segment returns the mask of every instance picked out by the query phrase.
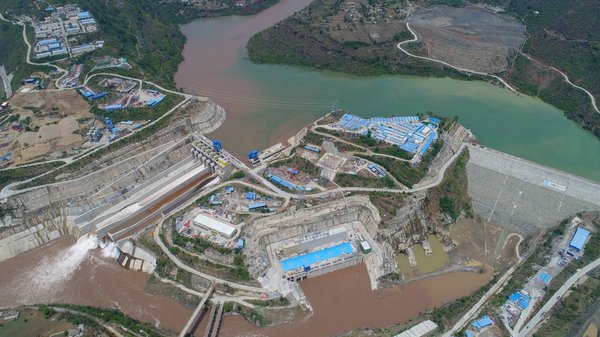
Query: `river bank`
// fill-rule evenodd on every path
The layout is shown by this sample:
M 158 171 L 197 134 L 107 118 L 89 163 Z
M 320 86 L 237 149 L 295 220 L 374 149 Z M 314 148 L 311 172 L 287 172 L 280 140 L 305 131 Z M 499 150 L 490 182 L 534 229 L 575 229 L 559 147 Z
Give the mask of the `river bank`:
M 471 294 L 491 280 L 494 271 L 489 270 L 485 273 L 453 272 L 377 291 L 371 291 L 369 279 L 365 265 L 361 264 L 303 281 L 300 284 L 314 310 L 311 315 L 298 319 L 289 324 L 264 328 L 255 327 L 239 316 L 228 316 L 224 320 L 220 335 L 226 337 L 255 336 L 310 336 L 319 337 L 334 336 L 364 327 L 382 328 L 414 319 L 422 312 Z
M 517 95 L 494 85 L 478 81 L 460 81 L 447 78 L 434 78 L 391 75 L 367 77 L 281 65 L 256 64 L 248 60 L 245 48 L 247 41 L 256 33 L 279 22 L 309 4 L 309 0 L 294 1 L 285 0 L 255 16 L 202 19 L 181 27 L 188 40 L 184 52 L 185 61 L 180 65 L 176 78 L 178 86 L 195 93 L 208 96 L 227 110 L 228 117 L 224 125 L 208 136 L 221 140 L 228 151 L 242 158 L 252 149 L 264 149 L 279 142 L 284 142 L 306 125 L 323 115 L 333 107 L 344 108 L 360 116 L 412 115 L 429 111 L 448 117 L 458 116 L 459 122 L 472 131 L 482 144 L 516 156 L 596 180 L 600 180 L 600 143 L 594 136 L 563 116 L 561 111 L 535 98 Z

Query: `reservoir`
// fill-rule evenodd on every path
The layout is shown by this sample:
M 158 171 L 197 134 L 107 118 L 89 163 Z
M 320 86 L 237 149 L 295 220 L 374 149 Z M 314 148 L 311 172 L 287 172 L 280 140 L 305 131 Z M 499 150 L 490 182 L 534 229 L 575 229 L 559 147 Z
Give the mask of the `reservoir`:
M 536 98 L 517 95 L 503 88 L 479 81 L 462 81 L 443 78 L 396 76 L 361 77 L 325 71 L 318 71 L 289 66 L 252 64 L 247 58 L 245 45 L 252 35 L 273 25 L 307 5 L 311 0 L 283 0 L 277 5 L 254 16 L 197 20 L 181 28 L 188 39 L 184 52 L 185 61 L 181 64 L 176 77 L 177 85 L 191 92 L 208 96 L 227 110 L 227 118 L 223 126 L 209 136 L 221 139 L 226 149 L 237 155 L 244 155 L 252 149 L 263 149 L 277 142 L 285 141 L 307 124 L 335 107 L 343 108 L 361 116 L 412 115 L 429 111 L 448 117 L 458 116 L 461 123 L 472 130 L 482 144 L 529 160 L 600 181 L 600 141 L 564 116 L 561 111 Z

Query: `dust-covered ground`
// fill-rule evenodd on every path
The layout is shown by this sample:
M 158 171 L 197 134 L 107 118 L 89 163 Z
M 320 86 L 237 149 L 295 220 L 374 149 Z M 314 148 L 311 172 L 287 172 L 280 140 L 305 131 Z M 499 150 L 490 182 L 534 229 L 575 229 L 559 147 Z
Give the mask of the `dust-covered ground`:
M 455 66 L 483 72 L 489 72 L 494 73 L 507 68 L 512 50 L 520 48 L 525 38 L 525 26 L 514 17 L 497 14 L 478 7 L 470 7 L 456 8 L 444 6 L 437 6 L 416 11 L 410 18 L 409 23 L 424 44 L 426 50 L 431 57 L 444 61 Z
M 12 117 L 3 122 L 0 132 L 0 142 L 2 146 L 0 150 L 0 156 L 10 152 L 14 153 L 11 159 L 13 164 L 23 163 L 41 158 L 52 159 L 59 158 L 73 149 L 81 146 L 86 141 L 85 134 L 90 124 L 93 120 L 93 116 L 89 111 L 89 105 L 73 90 L 67 91 L 37 91 L 17 94 L 10 99 Z

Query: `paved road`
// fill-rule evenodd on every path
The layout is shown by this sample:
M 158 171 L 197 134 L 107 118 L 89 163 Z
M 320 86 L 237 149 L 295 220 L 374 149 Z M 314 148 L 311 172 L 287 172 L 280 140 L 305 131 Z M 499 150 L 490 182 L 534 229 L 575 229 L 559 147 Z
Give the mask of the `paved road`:
M 580 269 L 564 283 L 558 291 L 545 304 L 529 322 L 518 334 L 519 337 L 528 337 L 532 335 L 538 325 L 544 320 L 546 315 L 552 308 L 579 279 L 592 270 L 600 266 L 600 258 Z
M 597 113 L 600 113 L 600 111 L 597 105 L 596 100 L 593 94 L 584 88 L 573 83 L 565 73 L 554 67 L 540 62 L 540 61 L 534 59 L 521 51 L 519 51 L 521 55 L 522 55 L 529 59 L 529 60 L 548 68 L 554 70 L 563 76 L 564 80 L 570 85 L 577 89 L 581 90 L 587 94 L 591 101 L 592 106 Z
M 0 76 L 2 79 L 3 86 L 5 94 L 5 96 L 8 100 L 12 95 L 12 88 L 11 84 L 12 78 L 12 74 L 10 75 L 7 74 L 4 65 L 0 65 Z
M 411 29 L 408 20 L 406 24 L 407 29 L 413 34 L 413 39 L 403 41 L 397 44 L 397 48 L 406 54 L 412 57 L 442 64 L 449 67 L 462 72 L 475 74 L 485 76 L 491 77 L 497 80 L 502 83 L 505 87 L 514 92 L 517 93 L 519 92 L 504 80 L 498 76 L 488 73 L 481 72 L 468 69 L 464 68 L 457 67 L 443 61 L 427 57 L 416 55 L 409 52 L 402 48 L 402 45 L 418 41 L 418 37 L 415 32 Z
M 370 188 L 358 187 L 343 187 L 312 194 L 294 194 L 282 190 L 276 186 L 263 176 L 249 168 L 247 165 L 228 153 L 223 152 L 229 161 L 260 182 L 272 190 L 278 195 L 285 198 L 296 199 L 311 199 L 325 197 L 334 193 L 357 192 L 378 192 L 401 193 L 412 193 L 426 190 L 440 184 L 443 180 L 445 172 L 449 166 L 453 163 L 462 152 L 467 145 L 467 143 L 462 143 L 461 145 L 454 155 L 443 165 L 434 181 L 418 187 L 407 189 Z
M 475 318 L 475 316 L 486 302 L 494 295 L 499 291 L 499 290 L 513 274 L 516 268 L 513 266 L 491 287 L 471 309 L 448 331 L 441 336 L 446 337 L 450 337 L 454 333 L 458 331 L 470 321 Z
M 191 273 L 202 277 L 214 282 L 222 284 L 227 284 L 231 287 L 237 289 L 250 292 L 261 293 L 269 293 L 269 291 L 265 289 L 258 287 L 235 283 L 230 281 L 221 279 L 201 272 L 195 269 L 190 267 L 182 262 L 175 256 L 173 255 L 162 241 L 159 236 L 161 226 L 160 224 L 156 226 L 153 232 L 153 236 L 155 241 L 160 247 L 167 257 L 173 262 L 180 268 L 185 270 Z

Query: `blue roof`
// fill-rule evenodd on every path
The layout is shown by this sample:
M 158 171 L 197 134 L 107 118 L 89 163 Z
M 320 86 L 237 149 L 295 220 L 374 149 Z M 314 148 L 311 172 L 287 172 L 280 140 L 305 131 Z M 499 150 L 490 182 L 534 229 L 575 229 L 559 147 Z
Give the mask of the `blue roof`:
M 245 243 L 243 239 L 238 239 L 237 244 L 238 248 L 243 248 Z
M 569 245 L 570 247 L 574 248 L 578 251 L 582 249 L 586 241 L 590 234 L 590 232 L 583 228 L 579 227 L 578 227 Z
M 248 206 L 248 207 L 250 210 L 258 208 L 266 207 L 267 206 L 265 202 L 258 202 L 260 203 L 255 203 Z
M 490 317 L 486 315 L 481 318 L 473 322 L 472 325 L 473 326 L 479 330 L 487 326 L 489 326 L 493 324 L 493 321 L 489 318 Z
M 518 292 L 516 292 L 512 294 L 509 297 L 509 301 L 513 302 L 517 302 L 518 301 L 521 299 L 521 294 Z
M 518 302 L 518 306 L 524 309 L 526 309 L 529 305 L 529 301 L 524 298 L 522 299 Z
M 256 196 L 256 192 L 247 192 L 246 197 L 247 200 L 254 200 Z
M 542 272 L 539 277 L 539 278 L 546 286 L 549 283 L 552 278 L 551 275 L 546 272 Z
M 421 156 L 422 155 L 427 151 L 434 139 L 436 135 L 436 133 L 434 130 L 430 135 L 425 144 L 422 148 L 420 152 Z
M 466 330 L 466 333 L 467 337 L 474 337 L 474 335 L 472 331 L 468 330 Z
M 348 242 L 346 242 L 341 244 L 310 253 L 303 255 L 298 256 L 281 261 L 280 263 L 284 272 L 303 267 L 307 267 L 315 263 L 335 258 L 344 254 L 349 254 L 353 252 L 352 245 Z

